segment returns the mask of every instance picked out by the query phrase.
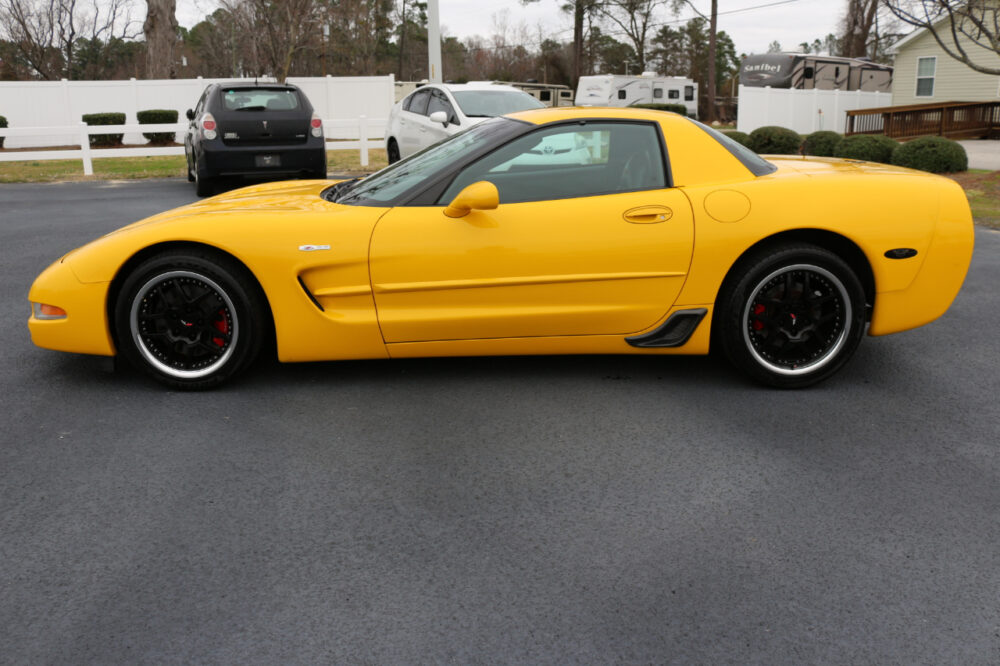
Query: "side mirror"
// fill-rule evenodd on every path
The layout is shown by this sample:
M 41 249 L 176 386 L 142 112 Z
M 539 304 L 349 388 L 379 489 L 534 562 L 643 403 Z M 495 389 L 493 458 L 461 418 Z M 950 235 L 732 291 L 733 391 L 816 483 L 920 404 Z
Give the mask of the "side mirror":
M 195 116 L 194 112 L 191 108 L 186 111 L 186 117 L 190 120 L 194 120 Z
M 499 204 L 499 194 L 495 185 L 487 181 L 480 181 L 469 185 L 460 192 L 443 211 L 446 216 L 454 218 L 464 217 L 472 210 L 489 210 L 496 209 Z
M 448 115 L 445 111 L 436 111 L 430 114 L 429 118 L 431 122 L 442 123 L 446 128 L 449 122 Z

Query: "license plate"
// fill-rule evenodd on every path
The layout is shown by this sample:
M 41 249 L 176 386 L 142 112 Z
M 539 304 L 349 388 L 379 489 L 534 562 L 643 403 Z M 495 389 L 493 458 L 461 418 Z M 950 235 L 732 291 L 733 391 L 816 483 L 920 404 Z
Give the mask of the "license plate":
M 276 167 L 280 166 L 280 156 L 272 154 L 255 155 L 255 167 Z

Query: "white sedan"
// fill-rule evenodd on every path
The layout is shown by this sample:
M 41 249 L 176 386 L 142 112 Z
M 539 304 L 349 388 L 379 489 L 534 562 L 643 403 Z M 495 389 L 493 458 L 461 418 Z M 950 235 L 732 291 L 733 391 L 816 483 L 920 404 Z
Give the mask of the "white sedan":
M 530 109 L 543 108 L 543 104 L 530 95 L 513 87 L 487 82 L 475 82 L 464 84 L 428 84 L 421 87 L 394 105 L 390 113 L 385 137 L 388 160 L 391 164 L 488 118 Z

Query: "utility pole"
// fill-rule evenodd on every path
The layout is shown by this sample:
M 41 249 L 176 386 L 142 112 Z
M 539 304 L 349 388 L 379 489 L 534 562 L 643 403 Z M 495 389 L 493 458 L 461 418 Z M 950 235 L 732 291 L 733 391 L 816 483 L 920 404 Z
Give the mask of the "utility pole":
M 718 0 L 712 0 L 711 5 L 708 62 L 707 65 L 708 71 L 707 76 L 708 96 L 707 100 L 708 104 L 708 122 L 710 123 L 716 120 L 716 74 L 717 28 Z
M 441 50 L 439 4 L 439 0 L 428 0 L 428 54 L 429 60 L 428 77 L 428 81 L 432 83 L 441 83 L 443 80 L 441 68 Z

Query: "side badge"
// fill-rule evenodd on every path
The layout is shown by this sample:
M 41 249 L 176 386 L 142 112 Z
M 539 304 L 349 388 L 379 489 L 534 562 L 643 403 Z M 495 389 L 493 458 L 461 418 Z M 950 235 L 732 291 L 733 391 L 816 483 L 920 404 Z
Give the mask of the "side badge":
M 327 244 L 318 245 L 310 244 L 298 246 L 299 251 L 308 252 L 326 250 L 330 250 L 331 246 Z

